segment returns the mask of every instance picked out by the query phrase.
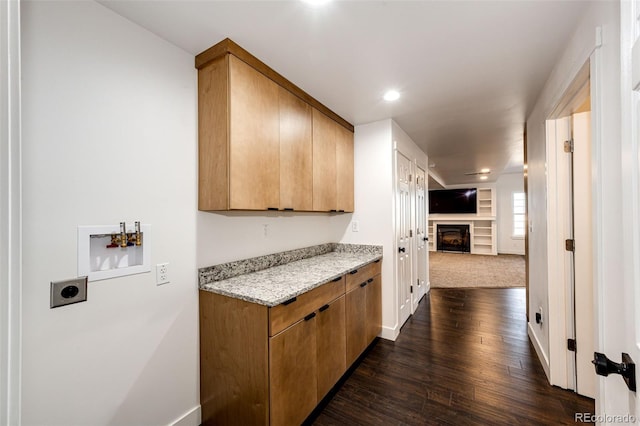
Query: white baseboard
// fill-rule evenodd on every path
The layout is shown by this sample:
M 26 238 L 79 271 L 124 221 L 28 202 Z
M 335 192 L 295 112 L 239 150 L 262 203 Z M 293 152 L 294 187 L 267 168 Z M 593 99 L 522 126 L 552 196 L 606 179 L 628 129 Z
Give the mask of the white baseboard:
M 535 332 L 532 327 L 532 323 L 527 323 L 528 335 L 533 345 L 536 352 L 541 363 L 548 380 L 550 383 L 550 366 L 548 356 L 544 352 Z
M 199 426 L 201 423 L 201 406 L 199 405 L 192 409 L 187 412 L 182 416 L 171 424 L 171 426 Z
M 397 338 L 399 334 L 399 330 L 396 325 L 396 327 L 389 327 L 383 326 L 381 332 L 379 336 L 380 337 L 387 340 L 395 341 Z

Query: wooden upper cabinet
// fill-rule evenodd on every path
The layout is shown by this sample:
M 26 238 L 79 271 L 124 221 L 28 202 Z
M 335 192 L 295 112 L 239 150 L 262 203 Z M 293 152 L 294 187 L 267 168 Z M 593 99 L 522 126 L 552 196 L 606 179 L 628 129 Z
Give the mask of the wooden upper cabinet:
M 229 78 L 228 72 L 229 60 L 227 55 L 216 59 L 198 71 L 198 152 L 198 169 L 199 177 L 198 188 L 199 194 L 197 207 L 201 210 L 229 210 L 229 165 L 228 161 L 229 143 L 228 84 Z
M 275 83 L 248 65 L 232 55 L 226 55 L 213 61 L 199 72 L 199 210 L 263 210 L 279 207 L 279 182 L 280 178 L 279 163 L 280 150 L 279 141 L 280 126 L 279 107 L 279 88 Z
M 229 208 L 243 210 L 264 210 L 279 207 L 279 181 L 280 177 L 279 162 L 280 149 L 279 136 L 280 128 L 279 105 L 279 88 L 275 83 L 248 65 L 231 55 L 229 59 L 230 89 L 230 100 L 229 104 L 230 116 L 230 151 L 229 155 L 230 181 Z
M 313 113 L 313 211 L 329 211 L 354 212 L 354 158 L 353 133 L 314 108 Z
M 337 187 L 336 152 L 337 125 L 333 120 L 314 108 L 313 113 L 313 211 L 337 211 L 337 196 L 336 189 Z
M 337 174 L 337 211 L 354 212 L 354 133 L 337 124 L 336 154 Z
M 197 55 L 199 123 L 199 209 L 207 211 L 239 210 L 353 211 L 353 126 L 297 87 L 228 38 Z
M 283 88 L 279 88 L 280 140 L 280 209 L 288 210 L 307 211 L 312 210 L 312 184 L 313 180 L 312 157 L 312 113 L 309 105 Z

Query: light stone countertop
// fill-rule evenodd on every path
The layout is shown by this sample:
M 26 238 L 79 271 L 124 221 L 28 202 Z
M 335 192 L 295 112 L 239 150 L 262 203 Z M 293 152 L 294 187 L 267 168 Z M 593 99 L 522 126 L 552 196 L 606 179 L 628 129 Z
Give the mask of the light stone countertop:
M 202 284 L 199 289 L 243 300 L 272 307 L 317 287 L 362 266 L 382 258 L 381 253 L 357 253 L 332 252 L 257 271 L 210 283 Z

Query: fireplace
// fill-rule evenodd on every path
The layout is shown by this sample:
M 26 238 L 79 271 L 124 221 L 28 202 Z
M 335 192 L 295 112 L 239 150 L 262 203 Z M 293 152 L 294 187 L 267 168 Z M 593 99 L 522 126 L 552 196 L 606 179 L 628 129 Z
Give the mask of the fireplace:
M 443 225 L 437 224 L 437 250 L 441 251 L 470 252 L 470 230 L 469 225 Z

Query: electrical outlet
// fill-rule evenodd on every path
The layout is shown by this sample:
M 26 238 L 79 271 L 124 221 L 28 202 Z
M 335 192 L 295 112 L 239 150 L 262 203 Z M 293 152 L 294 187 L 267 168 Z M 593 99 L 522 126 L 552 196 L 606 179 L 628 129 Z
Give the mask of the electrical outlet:
M 354 220 L 353 222 L 352 220 L 352 232 L 359 232 L 359 221 Z
M 169 263 L 164 263 L 160 264 L 156 264 L 156 284 L 158 285 L 165 284 L 170 282 L 168 273 L 168 269 Z

